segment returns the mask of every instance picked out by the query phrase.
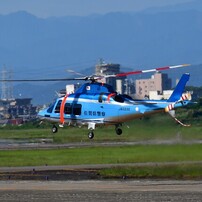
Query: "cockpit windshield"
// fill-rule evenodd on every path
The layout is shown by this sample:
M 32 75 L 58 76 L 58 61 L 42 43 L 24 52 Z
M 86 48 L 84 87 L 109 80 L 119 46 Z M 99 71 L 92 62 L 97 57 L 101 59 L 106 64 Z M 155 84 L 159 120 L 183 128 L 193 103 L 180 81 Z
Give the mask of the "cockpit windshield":
M 56 103 L 56 100 L 55 102 L 51 104 L 47 110 L 48 113 L 52 113 L 54 107 Z

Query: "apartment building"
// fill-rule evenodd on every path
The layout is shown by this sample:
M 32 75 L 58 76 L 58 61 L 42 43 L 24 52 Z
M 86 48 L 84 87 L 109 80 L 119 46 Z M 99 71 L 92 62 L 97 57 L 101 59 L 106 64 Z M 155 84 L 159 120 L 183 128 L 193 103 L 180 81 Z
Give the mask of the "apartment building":
M 169 76 L 166 74 L 162 74 L 164 73 L 157 72 L 148 79 L 140 79 L 136 80 L 135 85 L 136 83 L 136 96 L 141 99 L 148 98 L 149 98 L 149 95 L 150 91 L 156 91 L 159 93 L 157 94 L 162 94 L 164 90 L 170 90 L 172 86 L 171 85 L 171 79 L 167 77 Z

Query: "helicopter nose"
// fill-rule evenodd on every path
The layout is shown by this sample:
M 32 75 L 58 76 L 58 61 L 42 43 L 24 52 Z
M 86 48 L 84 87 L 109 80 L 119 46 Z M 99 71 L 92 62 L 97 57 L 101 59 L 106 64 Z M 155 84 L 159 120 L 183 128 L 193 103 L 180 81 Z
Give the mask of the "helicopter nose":
M 46 114 L 47 110 L 40 110 L 37 115 L 37 116 L 39 119 L 43 119 L 45 116 L 45 112 Z

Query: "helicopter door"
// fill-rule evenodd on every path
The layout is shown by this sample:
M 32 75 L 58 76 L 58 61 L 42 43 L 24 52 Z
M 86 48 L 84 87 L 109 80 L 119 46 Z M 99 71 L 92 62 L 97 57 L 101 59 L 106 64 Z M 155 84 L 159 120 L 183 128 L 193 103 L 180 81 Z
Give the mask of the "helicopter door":
M 72 114 L 76 116 L 81 115 L 82 107 L 82 105 L 80 104 L 73 104 L 72 110 Z
M 72 113 L 72 107 L 70 103 L 65 103 L 64 112 L 66 114 L 71 115 Z

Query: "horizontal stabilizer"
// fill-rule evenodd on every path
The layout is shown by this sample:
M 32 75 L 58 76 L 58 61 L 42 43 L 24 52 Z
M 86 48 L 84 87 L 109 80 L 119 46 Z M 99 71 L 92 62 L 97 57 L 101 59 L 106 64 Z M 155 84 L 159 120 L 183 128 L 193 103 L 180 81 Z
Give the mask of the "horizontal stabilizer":
M 187 74 L 183 74 L 181 78 L 173 92 L 169 99 L 168 98 L 167 102 L 175 102 L 179 100 L 180 100 L 181 97 L 184 91 L 185 86 L 189 79 L 190 75 L 189 73 L 185 73 Z

